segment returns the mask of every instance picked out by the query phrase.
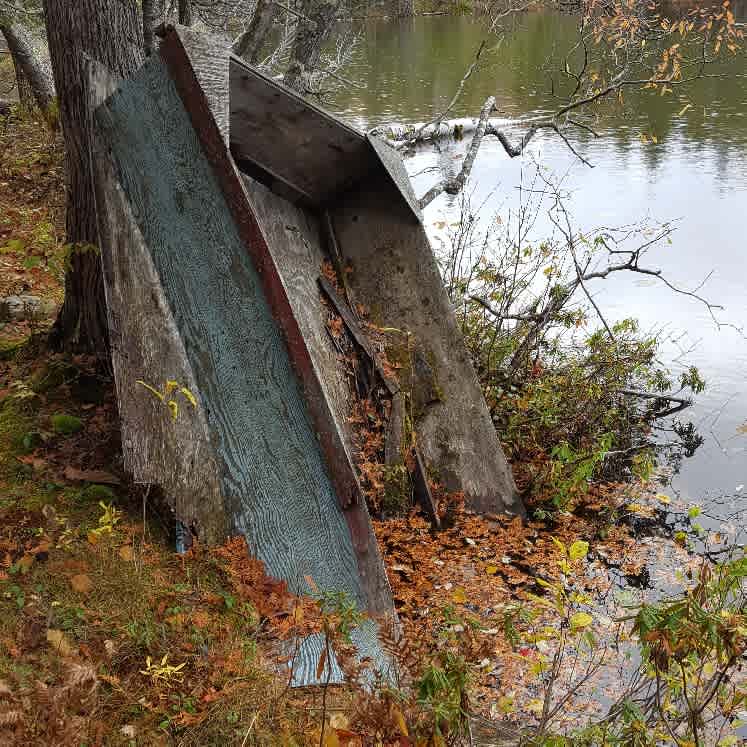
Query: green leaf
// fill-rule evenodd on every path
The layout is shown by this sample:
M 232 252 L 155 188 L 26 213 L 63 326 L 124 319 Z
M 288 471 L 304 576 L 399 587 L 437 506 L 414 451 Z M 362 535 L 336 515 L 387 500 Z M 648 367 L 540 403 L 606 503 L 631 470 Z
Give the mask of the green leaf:
M 701 514 L 701 508 L 698 506 L 692 506 L 688 511 L 688 515 L 690 519 L 693 519 L 697 517 Z

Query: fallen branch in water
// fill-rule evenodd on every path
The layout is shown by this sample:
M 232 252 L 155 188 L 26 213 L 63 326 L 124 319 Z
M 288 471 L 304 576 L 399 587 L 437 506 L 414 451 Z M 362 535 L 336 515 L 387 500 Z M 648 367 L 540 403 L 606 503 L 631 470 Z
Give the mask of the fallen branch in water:
M 495 107 L 495 98 L 491 96 L 485 102 L 481 111 L 479 122 L 464 160 L 459 174 L 452 180 L 440 182 L 433 187 L 419 200 L 419 205 L 422 210 L 442 193 L 457 194 L 463 187 L 470 174 L 481 143 L 486 131 L 488 117 Z

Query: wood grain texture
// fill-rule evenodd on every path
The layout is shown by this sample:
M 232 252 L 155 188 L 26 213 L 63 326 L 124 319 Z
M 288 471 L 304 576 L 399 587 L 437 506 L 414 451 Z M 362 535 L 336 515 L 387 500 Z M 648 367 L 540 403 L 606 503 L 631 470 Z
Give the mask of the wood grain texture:
M 91 140 L 91 156 L 108 317 L 112 361 L 115 377 L 125 467 L 137 483 L 160 486 L 179 520 L 196 531 L 201 541 L 210 543 L 222 541 L 228 532 L 214 451 L 210 443 L 203 401 L 196 411 L 184 401 L 175 422 L 167 407 L 136 381 L 142 380 L 161 391 L 167 380 L 175 380 L 192 391 L 200 401 L 199 391 L 151 256 L 116 177 L 106 147 L 94 128 Z M 88 60 L 87 67 L 93 111 L 116 90 L 116 82 L 101 64 Z
M 231 150 L 240 168 L 289 199 L 295 193 L 308 204 L 321 207 L 361 180 L 377 163 L 363 135 L 236 57 L 232 57 L 230 62 L 231 112 Z
M 229 86 L 229 63 L 231 44 L 227 37 L 198 32 L 188 26 L 176 26 L 174 28 L 186 50 L 195 76 L 208 102 L 211 112 L 225 143 L 229 143 L 230 119 Z
M 427 469 L 451 491 L 464 491 L 469 506 L 478 511 L 523 513 L 511 472 L 504 456 L 441 278 L 435 258 L 422 225 L 414 220 L 411 206 L 403 199 L 399 188 L 387 172 L 345 195 L 331 211 L 335 230 L 344 259 L 351 264 L 353 271 L 348 280 L 356 299 L 369 308 L 374 324 L 408 330 L 414 339 L 415 383 L 412 391 L 416 416 L 415 428 Z
M 118 176 L 151 255 L 194 375 L 220 470 L 221 491 L 232 519 L 232 529 L 245 535 L 252 553 L 265 562 L 269 573 L 288 582 L 293 592 L 310 593 L 305 577 L 310 576 L 320 589 L 345 591 L 361 607 L 366 608 L 350 531 L 339 507 L 282 338 L 214 172 L 206 158 L 172 80 L 161 60 L 152 57 L 135 77 L 125 83 L 96 113 L 103 138 L 111 149 Z
M 312 212 L 290 203 L 249 177 L 243 177 L 251 208 L 257 219 L 266 244 L 273 257 L 312 362 L 316 379 L 322 387 L 321 397 L 330 405 L 335 428 L 345 451 L 347 466 L 354 478 L 355 472 L 350 455 L 353 448 L 351 431 L 348 421 L 353 405 L 353 389 L 327 333 L 316 278 L 326 256 L 321 246 L 318 220 Z M 376 614 L 389 614 L 393 608 L 391 593 L 364 499 L 361 493 L 355 506 L 351 506 L 344 514 L 352 525 L 359 570 L 368 599 L 368 608 Z

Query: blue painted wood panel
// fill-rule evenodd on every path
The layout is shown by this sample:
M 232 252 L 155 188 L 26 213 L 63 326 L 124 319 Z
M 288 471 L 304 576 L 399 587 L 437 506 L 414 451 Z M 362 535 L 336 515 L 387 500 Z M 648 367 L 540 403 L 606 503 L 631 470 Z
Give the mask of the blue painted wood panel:
M 135 77 L 122 83 L 115 94 L 97 111 L 97 122 L 111 151 L 122 186 L 153 260 L 196 379 L 200 407 L 204 409 L 219 464 L 221 486 L 235 531 L 245 534 L 251 551 L 265 563 L 270 574 L 287 581 L 293 592 L 308 593 L 305 576 L 310 576 L 322 590 L 345 590 L 361 607 L 365 606 L 350 534 L 329 479 L 282 336 L 263 295 L 259 279 L 240 238 L 230 212 L 174 86 L 160 59 L 152 57 Z

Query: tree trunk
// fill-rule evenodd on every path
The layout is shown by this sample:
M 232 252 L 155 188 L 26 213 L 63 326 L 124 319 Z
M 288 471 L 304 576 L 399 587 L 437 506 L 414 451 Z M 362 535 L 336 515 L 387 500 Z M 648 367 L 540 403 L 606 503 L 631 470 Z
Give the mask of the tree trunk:
M 0 30 L 5 38 L 13 58 L 19 89 L 19 97 L 22 103 L 27 103 L 23 98 L 23 84 L 20 78 L 25 78 L 35 100 L 42 112 L 48 113 L 55 100 L 55 90 L 52 82 L 44 67 L 40 62 L 26 31 L 20 24 L 14 23 L 0 24 Z M 23 75 L 19 78 L 18 73 L 20 69 Z
M 192 5 L 191 0 L 179 0 L 179 23 L 186 26 L 192 26 Z
M 259 62 L 264 44 L 270 31 L 277 12 L 277 5 L 271 0 L 258 0 L 249 26 L 245 32 L 240 35 L 233 48 L 233 52 L 254 65 Z
M 398 18 L 409 18 L 415 16 L 414 0 L 397 0 L 396 10 Z
M 291 61 L 282 81 L 288 86 L 297 90 L 302 93 L 310 92 L 308 86 L 309 76 L 318 65 L 322 50 L 332 31 L 338 8 L 338 0 L 305 0 L 301 8 L 310 21 L 300 20 L 298 28 L 291 53 Z
M 158 26 L 163 20 L 165 15 L 165 0 L 142 0 L 143 32 L 144 49 L 146 55 L 152 54 L 155 49 L 154 34 L 154 28 Z
M 60 117 L 66 148 L 66 238 L 72 248 L 69 267 L 65 279 L 65 299 L 53 331 L 52 344 L 63 349 L 99 353 L 106 353 L 108 336 L 102 274 L 99 252 L 93 181 L 89 160 L 89 128 L 90 116 L 83 54 L 99 61 L 115 74 L 123 77 L 134 73 L 142 61 L 142 40 L 139 13 L 134 0 L 44 0 L 44 5 L 50 53 L 59 102 Z

